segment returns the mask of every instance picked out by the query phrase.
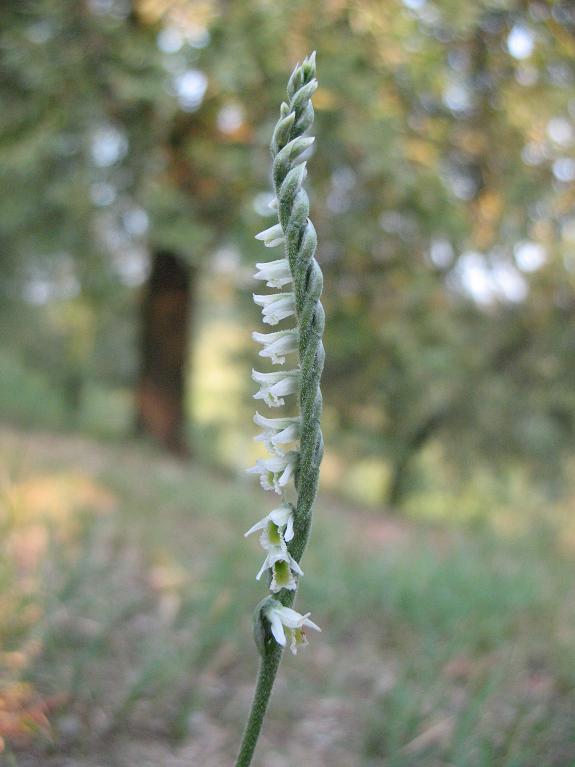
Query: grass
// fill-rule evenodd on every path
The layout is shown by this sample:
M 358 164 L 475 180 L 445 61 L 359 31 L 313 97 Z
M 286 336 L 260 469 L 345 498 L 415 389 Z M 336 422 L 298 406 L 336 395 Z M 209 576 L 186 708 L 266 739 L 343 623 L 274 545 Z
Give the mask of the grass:
M 5 737 L 5 756 L 21 767 L 95 764 L 229 765 L 247 711 L 257 660 L 251 636 L 251 612 L 264 590 L 253 578 L 261 556 L 255 541 L 244 541 L 240 534 L 269 507 L 269 499 L 250 482 L 225 478 L 200 466 L 179 464 L 140 446 L 99 443 L 72 435 L 4 428 L 0 433 L 2 532 L 6 553 L 0 571 L 1 692 L 0 733 Z M 560 508 L 544 516 L 510 508 L 508 523 L 487 517 L 482 524 L 449 523 L 445 518 L 394 520 L 326 498 L 321 498 L 299 601 L 324 629 L 301 655 L 285 658 L 256 762 L 270 767 L 294 764 L 371 767 L 571 767 L 575 762 L 575 738 L 571 719 L 575 704 L 575 613 L 572 590 L 575 567 L 569 518 Z

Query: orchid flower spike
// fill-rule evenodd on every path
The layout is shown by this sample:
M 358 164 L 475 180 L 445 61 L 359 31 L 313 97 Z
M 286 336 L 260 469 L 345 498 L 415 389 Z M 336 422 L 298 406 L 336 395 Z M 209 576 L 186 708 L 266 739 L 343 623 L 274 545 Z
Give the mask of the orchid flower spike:
M 285 364 L 287 354 L 297 355 L 297 362 L 286 372 L 252 372 L 252 378 L 260 387 L 254 398 L 274 408 L 285 405 L 285 396 L 296 395 L 298 413 L 277 418 L 269 418 L 257 412 L 253 420 L 263 431 L 255 438 L 264 443 L 271 454 L 247 471 L 258 475 L 263 488 L 282 496 L 282 503 L 253 525 L 245 535 L 260 531 L 260 543 L 266 554 L 257 579 L 267 572 L 270 592 L 278 597 L 269 596 L 257 606 L 254 621 L 254 637 L 261 656 L 261 666 L 252 707 L 235 767 L 249 767 L 252 759 L 283 648 L 288 642 L 293 653 L 306 644 L 305 627 L 321 630 L 309 618 L 309 613 L 301 614 L 292 609 L 299 576 L 303 575 L 300 563 L 309 536 L 323 450 L 323 440 L 320 425 L 322 406 L 320 382 L 325 356 L 322 341 L 325 317 L 320 299 L 323 285 L 322 273 L 316 258 L 317 236 L 309 215 L 309 200 L 303 185 L 307 174 L 306 162 L 315 138 L 305 135 L 315 119 L 311 98 L 317 88 L 315 52 L 294 68 L 287 85 L 287 97 L 280 107 L 280 113 L 271 140 L 273 194 L 273 208 L 277 213 L 277 223 L 255 236 L 268 248 L 281 247 L 284 257 L 258 264 L 254 277 L 279 293 L 253 295 L 254 302 L 261 308 L 263 323 L 273 326 L 292 317 L 293 327 L 270 333 L 253 332 L 252 337 L 262 347 L 258 355 L 277 365 Z M 292 491 L 297 497 L 293 505 L 285 499 Z M 293 476 L 294 488 L 289 488 Z

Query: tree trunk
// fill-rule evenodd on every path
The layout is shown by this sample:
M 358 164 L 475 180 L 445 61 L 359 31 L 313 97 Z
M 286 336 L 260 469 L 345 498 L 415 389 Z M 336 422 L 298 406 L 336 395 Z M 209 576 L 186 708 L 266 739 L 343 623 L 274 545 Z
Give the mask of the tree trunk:
M 83 373 L 78 370 L 69 370 L 65 375 L 62 381 L 62 395 L 67 415 L 74 426 L 78 423 L 82 408 L 83 393 L 84 387 L 84 378 Z
M 136 396 L 136 429 L 139 434 L 145 434 L 172 453 L 182 456 L 189 454 L 185 439 L 185 396 L 186 368 L 189 337 L 189 313 L 195 286 L 196 271 L 171 251 L 159 249 L 152 253 L 152 268 L 143 300 L 141 319 L 141 364 Z
M 407 490 L 407 475 L 410 464 L 415 451 L 404 449 L 401 453 L 400 457 L 394 462 L 390 479 L 385 496 L 385 506 L 391 511 L 397 511 L 401 505 Z
M 385 503 L 392 511 L 398 509 L 407 495 L 408 486 L 408 477 L 413 459 L 447 419 L 451 411 L 451 407 L 447 406 L 428 416 L 405 441 L 393 466 L 390 480 L 386 493 Z

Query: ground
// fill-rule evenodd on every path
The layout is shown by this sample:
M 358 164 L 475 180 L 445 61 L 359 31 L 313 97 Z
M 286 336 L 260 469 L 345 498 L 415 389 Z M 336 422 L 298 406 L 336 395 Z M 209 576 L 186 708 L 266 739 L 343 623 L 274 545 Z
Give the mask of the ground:
M 4 749 L 0 763 L 22 767 L 219 767 L 232 763 L 250 700 L 258 660 L 251 636 L 251 612 L 266 590 L 254 580 L 261 556 L 256 539 L 244 540 L 241 533 L 270 508 L 270 499 L 250 480 L 167 458 L 135 444 L 103 443 L 71 435 L 4 428 L 0 432 L 0 487 L 2 540 L 6 554 L 0 567 L 0 728 Z M 319 499 L 312 540 L 304 562 L 305 575 L 298 603 L 323 629 L 297 657 L 285 656 L 254 765 L 258 767 L 373 767 L 571 767 L 575 762 L 575 607 L 572 590 L 575 569 L 572 524 L 564 509 L 540 515 L 537 524 L 520 509 L 508 518 L 467 525 L 395 519 L 324 496 Z

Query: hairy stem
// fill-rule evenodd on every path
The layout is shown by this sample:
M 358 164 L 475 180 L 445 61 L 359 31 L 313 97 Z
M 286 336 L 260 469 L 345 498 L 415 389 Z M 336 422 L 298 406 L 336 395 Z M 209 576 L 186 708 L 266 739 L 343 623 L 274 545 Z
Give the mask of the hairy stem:
M 246 767 L 250 765 L 262 726 L 273 686 L 282 655 L 283 648 L 276 644 L 274 648 L 261 659 L 253 702 L 244 733 L 242 742 L 236 762 L 236 767 Z
M 261 656 L 257 681 L 249 717 L 245 728 L 239 753 L 234 767 L 249 767 L 261 730 L 267 709 L 273 686 L 284 649 L 272 639 L 266 642 L 264 651 Z M 296 592 L 283 590 L 279 596 L 280 601 L 284 606 L 291 607 L 295 600 Z

